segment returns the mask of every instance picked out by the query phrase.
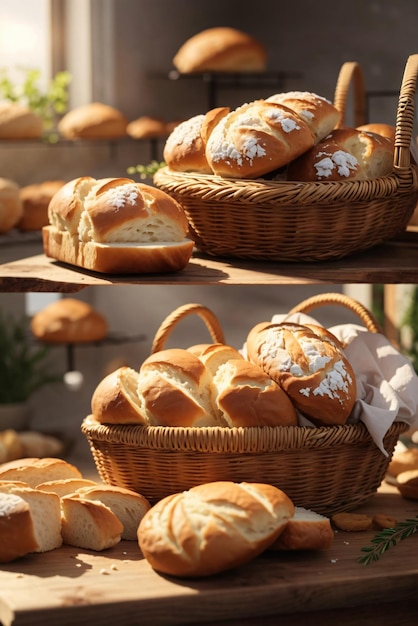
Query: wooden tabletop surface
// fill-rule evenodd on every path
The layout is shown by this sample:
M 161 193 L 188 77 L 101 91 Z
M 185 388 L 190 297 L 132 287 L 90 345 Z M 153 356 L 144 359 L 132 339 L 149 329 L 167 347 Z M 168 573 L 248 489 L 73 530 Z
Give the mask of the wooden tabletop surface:
M 348 532 L 337 531 L 332 549 L 316 553 L 265 553 L 250 563 L 233 571 L 199 580 L 177 579 L 156 574 L 142 556 L 136 542 L 123 541 L 112 549 L 99 553 L 65 546 L 47 553 L 30 555 L 0 568 L 0 621 L 5 626 L 74 625 L 107 624 L 152 626 L 197 624 L 221 626 L 225 624 L 305 624 L 315 618 L 314 624 L 379 624 L 416 624 L 418 613 L 418 533 L 402 541 L 385 553 L 379 561 L 366 566 L 358 562 L 362 547 L 369 543 L 376 531 Z M 357 510 L 371 514 L 381 512 L 396 517 L 398 521 L 418 516 L 418 502 L 403 499 L 394 487 L 383 483 L 378 493 Z

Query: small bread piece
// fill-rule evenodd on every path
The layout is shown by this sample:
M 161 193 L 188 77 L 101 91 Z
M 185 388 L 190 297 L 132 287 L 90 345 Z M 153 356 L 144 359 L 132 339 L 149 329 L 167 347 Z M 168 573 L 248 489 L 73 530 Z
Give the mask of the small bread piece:
M 74 108 L 63 116 L 58 125 L 58 130 L 64 138 L 72 140 L 80 138 L 89 139 L 111 139 L 126 136 L 126 131 L 128 120 L 120 111 L 113 107 L 99 102 L 94 102 Z
M 8 563 L 29 553 L 38 551 L 39 545 L 36 539 L 32 516 L 29 505 L 24 499 L 17 495 L 10 493 L 0 493 L 0 563 Z
M 76 495 L 68 495 L 61 498 L 62 518 L 62 535 L 64 544 L 86 549 L 97 551 L 105 550 L 115 545 L 120 542 L 123 529 L 123 525 L 109 507 L 98 501 L 92 501 L 80 498 Z
M 27 483 L 30 487 L 34 487 L 43 482 L 68 478 L 82 478 L 80 470 L 75 466 L 69 463 L 63 459 L 51 457 L 41 458 L 28 458 L 18 459 L 5 463 L 0 466 L 0 480 L 17 481 L 21 481 Z
M 52 198 L 58 190 L 66 184 L 66 180 L 54 180 L 28 185 L 20 189 L 20 196 L 22 204 L 22 215 L 17 224 L 17 228 L 22 231 L 36 231 L 40 230 L 49 223 L 48 212 L 48 207 Z
M 253 72 L 264 71 L 267 63 L 267 54 L 264 45 L 249 34 L 230 27 L 212 27 L 204 30 L 194 35 L 183 44 L 173 58 L 173 64 L 180 73 L 215 72 Z
M 214 401 L 221 418 L 229 427 L 289 426 L 295 426 L 299 423 L 296 411 L 288 396 L 279 385 L 272 380 L 258 365 L 242 358 L 229 360 L 220 366 L 213 378 L 212 390 Z
M 373 517 L 364 514 L 350 513 L 343 512 L 332 515 L 331 520 L 335 527 L 341 530 L 349 532 L 354 531 L 362 531 L 371 529 L 373 525 Z
M 99 422 L 103 424 L 148 424 L 147 414 L 144 410 L 138 394 L 139 373 L 128 366 L 123 366 L 104 377 L 99 383 L 93 393 L 91 401 L 91 408 L 94 418 Z
M 213 172 L 219 176 L 252 179 L 262 176 L 286 165 L 311 148 L 315 141 L 315 136 L 303 118 L 285 106 L 263 100 L 258 100 L 243 105 L 227 114 L 216 124 L 207 141 L 206 148 L 206 158 Z
M 377 514 L 373 516 L 373 524 L 379 528 L 382 529 L 389 528 L 393 528 L 398 524 L 397 520 L 393 517 L 389 515 L 385 514 Z
M 167 124 L 163 119 L 147 116 L 142 116 L 128 123 L 126 131 L 128 135 L 134 139 L 157 138 L 167 136 Z
M 0 139 L 8 139 L 12 140 L 19 139 L 40 139 L 43 133 L 43 121 L 41 117 L 35 113 L 27 106 L 19 103 L 11 102 L 4 102 L 0 104 Z
M 21 487 L 14 485 L 9 485 L 4 484 L 0 488 L 0 492 L 4 493 L 13 494 L 23 499 L 29 505 L 33 523 L 34 535 L 38 546 L 35 552 L 44 552 L 56 549 L 62 546 L 61 525 L 61 516 L 60 499 L 56 494 L 44 492 L 30 487 Z
M 108 324 L 106 318 L 90 304 L 74 298 L 62 298 L 53 302 L 34 315 L 31 320 L 30 327 L 33 334 L 38 340 L 48 343 L 80 343 L 100 341 L 108 335 Z
M 389 174 L 393 168 L 394 143 L 388 138 L 368 132 L 357 130 L 352 128 L 336 129 L 312 148 L 288 165 L 287 180 L 311 182 L 318 181 L 338 181 L 375 179 Z
M 270 485 L 253 483 L 235 483 L 227 481 L 220 481 L 196 486 L 187 491 L 169 496 L 161 500 L 148 511 L 139 525 L 137 541 L 144 556 L 155 570 L 170 575 L 182 577 L 198 577 L 212 575 L 242 565 L 259 555 L 277 539 L 294 512 L 294 505 L 284 492 Z
M 22 201 L 20 197 L 20 188 L 18 184 L 11 180 L 6 178 L 0 178 L 0 234 L 8 232 L 17 225 L 23 214 L 23 208 Z
M 388 469 L 388 474 L 391 476 L 396 478 L 400 473 L 411 470 L 418 470 L 418 448 L 412 448 L 412 447 L 402 451 L 395 451 L 389 464 Z
M 315 135 L 315 143 L 321 140 L 334 130 L 340 121 L 341 115 L 340 111 L 327 99 L 314 93 L 303 91 L 293 91 L 275 94 L 267 98 L 266 101 L 284 105 L 297 113 L 304 119 Z
M 150 425 L 193 427 L 222 426 L 213 408 L 210 390 L 211 376 L 208 370 L 199 358 L 187 350 L 174 348 L 158 351 L 147 358 L 142 364 L 140 368 L 138 383 L 138 393 L 143 411 Z
M 47 481 L 36 486 L 37 491 L 38 490 L 54 493 L 61 498 L 67 495 L 72 494 L 82 489 L 89 487 L 94 487 L 99 486 L 97 482 L 88 479 L 80 478 L 69 478 L 65 479 Z
M 345 424 L 354 406 L 357 391 L 355 374 L 343 351 L 339 347 L 339 342 L 329 331 L 325 333 L 313 325 L 309 327 L 304 325 L 289 323 L 276 324 L 260 323 L 250 330 L 246 343 L 249 359 L 257 364 L 275 381 L 281 386 L 291 399 L 294 406 L 318 425 Z
M 333 545 L 334 539 L 334 532 L 332 528 L 330 519 L 309 509 L 302 507 L 296 506 L 293 517 L 289 519 L 283 531 L 278 538 L 270 548 L 272 550 L 327 550 Z
M 120 538 L 126 540 L 137 541 L 137 533 L 139 524 L 145 514 L 151 507 L 149 501 L 143 496 L 131 490 L 122 487 L 107 485 L 97 485 L 89 487 L 82 488 L 76 493 L 80 498 L 94 501 L 98 501 L 102 503 L 112 510 L 124 527 Z
M 418 500 L 418 468 L 413 470 L 403 471 L 397 475 L 397 479 L 396 486 L 399 491 L 404 498 L 414 500 Z

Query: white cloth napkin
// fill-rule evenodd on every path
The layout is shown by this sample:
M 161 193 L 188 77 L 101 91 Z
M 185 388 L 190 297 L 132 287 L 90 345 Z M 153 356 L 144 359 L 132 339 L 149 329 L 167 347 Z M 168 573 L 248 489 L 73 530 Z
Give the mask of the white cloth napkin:
M 412 428 L 418 428 L 418 377 L 410 361 L 393 346 L 384 335 L 367 331 L 364 327 L 354 324 L 343 324 L 328 328 L 345 346 L 344 351 L 356 374 L 357 390 L 357 399 L 349 423 L 355 423 L 360 420 L 364 423 L 377 446 L 387 456 L 383 443 L 384 436 L 394 421 L 403 421 Z M 290 315 L 274 315 L 271 321 L 275 323 L 290 321 L 302 324 L 312 323 L 321 325 L 318 321 L 302 313 Z M 300 424 L 309 425 L 310 421 L 300 417 Z

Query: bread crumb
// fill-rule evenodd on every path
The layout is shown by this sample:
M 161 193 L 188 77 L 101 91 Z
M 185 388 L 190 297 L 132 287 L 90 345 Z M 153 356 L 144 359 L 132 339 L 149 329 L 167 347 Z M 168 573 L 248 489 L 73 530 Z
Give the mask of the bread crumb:
M 116 571 L 118 570 L 118 568 L 116 564 L 112 564 L 110 567 L 111 570 Z
M 104 568 L 103 567 L 100 571 L 100 574 L 103 575 L 109 575 L 109 572 Z

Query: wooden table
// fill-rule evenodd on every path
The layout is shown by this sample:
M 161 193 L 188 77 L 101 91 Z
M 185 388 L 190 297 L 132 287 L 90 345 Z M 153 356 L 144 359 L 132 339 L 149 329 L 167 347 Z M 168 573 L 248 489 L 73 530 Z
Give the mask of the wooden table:
M 198 624 L 202 625 L 251 624 L 282 625 L 317 624 L 326 625 L 371 624 L 412 625 L 418 623 L 418 534 L 411 536 L 386 552 L 378 562 L 365 566 L 358 563 L 361 547 L 368 544 L 375 532 L 348 533 L 339 531 L 330 550 L 320 553 L 265 553 L 250 563 L 230 572 L 200 580 L 184 580 L 161 576 L 154 572 L 142 557 L 136 542 L 123 541 L 112 549 L 99 553 L 68 547 L 42 554 L 34 554 L 0 568 L 0 619 L 5 626 L 73 625 L 107 624 L 152 626 Z M 418 502 L 404 500 L 394 487 L 384 484 L 376 495 L 358 510 L 371 514 L 378 512 L 390 514 L 400 520 L 418 516 Z

